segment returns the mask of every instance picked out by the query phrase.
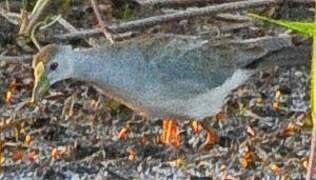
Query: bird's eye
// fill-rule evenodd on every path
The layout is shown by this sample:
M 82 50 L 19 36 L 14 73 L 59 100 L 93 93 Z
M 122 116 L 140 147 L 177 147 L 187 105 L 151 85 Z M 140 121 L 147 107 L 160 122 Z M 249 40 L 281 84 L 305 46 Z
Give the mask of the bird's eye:
M 58 63 L 54 62 L 56 63 L 52 63 L 50 66 L 50 70 L 54 70 L 53 71 L 57 69 L 58 65 Z

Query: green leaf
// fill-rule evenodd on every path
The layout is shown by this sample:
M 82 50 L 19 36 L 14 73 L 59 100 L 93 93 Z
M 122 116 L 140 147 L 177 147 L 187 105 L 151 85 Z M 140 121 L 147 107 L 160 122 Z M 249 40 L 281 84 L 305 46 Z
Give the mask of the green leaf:
M 314 23 L 312 22 L 291 21 L 285 20 L 276 20 L 272 19 L 262 16 L 256 14 L 248 13 L 249 16 L 254 18 L 257 19 L 271 23 L 289 29 L 307 36 L 312 37 L 313 27 L 314 29 Z

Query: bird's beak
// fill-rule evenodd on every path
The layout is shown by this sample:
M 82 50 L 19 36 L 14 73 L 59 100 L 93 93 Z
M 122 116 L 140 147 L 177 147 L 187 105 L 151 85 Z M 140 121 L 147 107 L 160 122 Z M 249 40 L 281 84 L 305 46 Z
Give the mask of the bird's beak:
M 39 99 L 48 91 L 49 87 L 49 81 L 47 78 L 45 71 L 44 63 L 43 62 L 39 62 L 33 67 L 34 69 L 34 76 L 35 80 L 34 81 L 34 85 L 31 99 L 31 103 L 32 103 L 36 104 Z

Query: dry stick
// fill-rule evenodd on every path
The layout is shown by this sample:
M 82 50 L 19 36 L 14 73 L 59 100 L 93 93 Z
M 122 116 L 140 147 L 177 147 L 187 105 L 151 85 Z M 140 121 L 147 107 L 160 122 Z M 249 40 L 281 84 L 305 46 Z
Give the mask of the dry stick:
M 18 24 L 17 18 L 20 17 L 15 15 L 17 14 L 7 12 L 7 11 L 1 8 L 0 9 L 0 16 L 3 16 L 6 20 L 7 18 L 7 21 L 15 25 L 19 25 Z M 14 17 L 15 19 L 12 18 Z
M 31 31 L 31 39 L 33 43 L 37 48 L 39 51 L 41 48 L 41 47 L 37 40 L 36 40 L 35 36 L 35 32 L 38 27 L 43 23 L 41 22 L 37 22 L 39 23 L 36 23 L 33 27 Z
M 314 4 L 315 0 L 286 0 L 289 2 L 293 3 L 306 4 Z
M 6 0 L 5 5 L 7 10 L 10 11 L 10 5 L 8 0 Z
M 316 154 L 315 156 L 316 151 L 315 153 L 316 143 L 316 134 L 315 119 L 316 117 L 313 116 L 316 116 L 312 114 L 313 124 L 312 135 L 311 139 L 310 152 L 309 156 L 308 165 L 307 171 L 306 180 L 313 180 L 314 171 L 315 163 L 315 158 Z
M 26 34 L 30 33 L 30 32 L 33 27 L 37 22 L 44 9 L 45 9 L 50 1 L 51 0 L 38 0 L 36 4 L 34 8 L 33 7 L 33 12 L 32 12 L 30 20 L 24 30 L 24 28 L 22 29 L 21 27 L 19 34 Z
M 155 16 L 143 19 L 120 24 L 121 25 L 112 25 L 108 27 L 109 30 L 118 33 L 120 33 L 143 28 L 151 27 L 155 25 L 173 21 L 181 20 L 190 18 L 198 16 L 210 16 L 214 15 L 218 13 L 237 10 L 249 8 L 253 8 L 263 6 L 265 5 L 278 4 L 283 2 L 283 0 L 249 0 L 247 1 L 228 3 L 200 8 L 191 9 L 183 11 L 180 11 L 176 13 L 159 16 Z M 55 35 L 52 39 L 62 40 L 66 40 L 82 38 L 95 35 L 102 32 L 98 29 L 93 29 L 91 30 L 86 30 L 76 33 L 69 33 L 61 35 Z
M 55 20 L 61 25 L 69 32 L 71 33 L 72 32 L 79 32 L 75 27 L 63 18 L 62 18 L 60 14 L 60 17 L 59 17 Z M 87 40 L 85 40 L 86 43 L 92 46 L 93 46 L 93 44 Z
M 92 6 L 95 14 L 97 18 L 98 22 L 101 27 L 101 28 L 103 31 L 104 35 L 106 38 L 107 39 L 112 43 L 114 43 L 112 35 L 107 29 L 107 28 L 104 23 L 102 19 L 101 14 L 100 15 L 99 10 L 95 1 L 96 0 L 90 0 Z
M 63 26 L 67 31 L 72 32 L 78 32 L 78 31 L 74 26 L 64 19 L 64 18 L 61 17 L 57 19 L 57 22 Z
M 32 55 L 28 55 L 14 56 L 4 56 L 0 55 L 0 63 L 1 61 L 12 62 L 21 63 L 21 62 L 26 60 L 30 60 L 32 59 Z
M 221 4 L 235 1 L 233 2 L 240 1 L 238 0 L 216 0 L 218 1 L 210 0 L 132 0 L 134 1 L 142 7 L 152 7 L 157 8 L 168 7 L 170 8 L 175 7 L 177 8 L 182 7 L 186 7 L 194 5 L 205 5 L 209 3 L 215 4 Z M 314 2 L 314 0 L 287 0 L 287 2 L 297 3 L 302 4 L 309 4 Z
M 249 22 L 245 23 L 240 23 L 230 24 L 218 27 L 215 26 L 210 29 L 207 31 L 201 32 L 201 36 L 210 37 L 215 36 L 213 35 L 218 35 L 220 33 L 233 32 L 231 31 L 236 30 L 246 28 L 250 26 L 252 24 Z
M 152 7 L 156 8 L 167 7 L 186 7 L 194 5 L 205 5 L 212 2 L 214 0 L 180 0 L 182 1 L 176 0 L 136 0 L 134 1 L 142 7 Z M 225 2 L 221 2 L 223 3 Z

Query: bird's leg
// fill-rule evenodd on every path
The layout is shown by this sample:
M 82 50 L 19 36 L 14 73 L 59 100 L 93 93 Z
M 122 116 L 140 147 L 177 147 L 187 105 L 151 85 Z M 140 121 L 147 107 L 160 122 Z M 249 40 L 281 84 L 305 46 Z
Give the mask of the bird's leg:
M 200 122 L 197 120 L 192 120 L 191 122 L 191 126 L 194 132 L 196 132 L 198 135 L 200 132 Z
M 209 122 L 205 119 L 202 121 L 201 122 L 201 126 L 207 131 L 207 135 L 206 142 L 200 147 L 201 151 L 203 149 L 208 149 L 212 147 L 212 146 L 218 142 L 218 138 L 215 130 L 210 126 Z
M 172 145 L 179 146 L 181 142 L 180 135 L 179 137 L 179 132 L 176 123 L 176 121 L 172 119 L 166 119 L 164 120 L 163 121 L 163 133 L 161 137 L 163 143 L 167 145 Z

